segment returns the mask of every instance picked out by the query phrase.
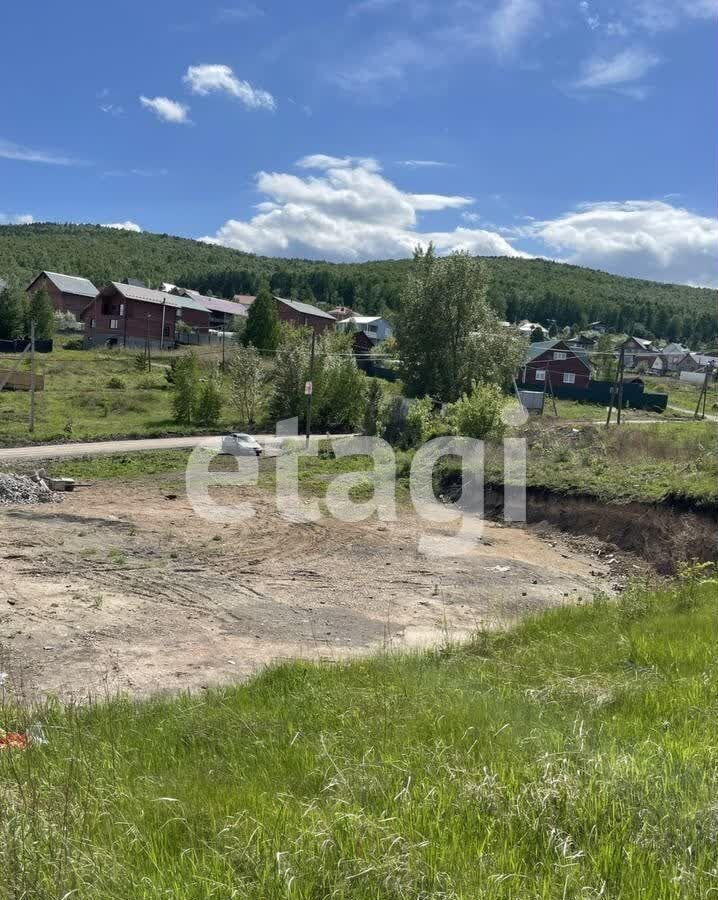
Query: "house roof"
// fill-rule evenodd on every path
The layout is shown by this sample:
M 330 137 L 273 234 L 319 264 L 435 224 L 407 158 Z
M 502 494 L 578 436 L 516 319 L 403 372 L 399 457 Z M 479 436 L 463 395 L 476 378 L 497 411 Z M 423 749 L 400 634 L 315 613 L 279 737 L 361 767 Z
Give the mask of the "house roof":
M 588 368 L 590 368 L 588 354 L 581 350 L 570 347 L 562 340 L 548 340 L 550 341 L 535 342 L 530 344 L 527 351 L 527 362 L 530 362 L 548 351 L 555 349 L 563 351 L 574 356 Z
M 69 275 L 43 270 L 28 286 L 29 289 L 41 275 L 45 275 L 62 293 L 68 293 L 93 298 L 97 295 L 98 290 L 92 282 L 82 277 Z
M 382 321 L 382 317 L 378 316 L 365 316 L 353 315 L 341 321 L 346 322 L 351 322 L 360 325 L 367 325 L 375 322 Z
M 246 306 L 250 306 L 256 298 L 254 295 L 249 295 L 235 294 L 232 298 L 232 302 L 239 303 Z
M 324 318 L 332 321 L 336 321 L 333 316 L 317 307 L 299 301 L 291 300 L 275 296 L 276 300 L 287 305 L 300 314 Z
M 681 354 L 685 354 L 689 352 L 688 348 L 687 348 L 676 342 L 671 342 L 664 347 L 660 353 L 674 355 Z
M 191 298 L 168 293 L 134 285 L 130 285 L 119 282 L 111 282 L 111 286 L 125 299 L 170 306 L 176 308 L 184 308 L 193 309 L 204 312 L 209 311 L 202 304 Z
M 243 317 L 247 317 L 248 313 L 247 306 L 221 298 L 208 297 L 190 289 L 181 289 L 184 295 L 189 297 L 197 302 L 210 311 Z

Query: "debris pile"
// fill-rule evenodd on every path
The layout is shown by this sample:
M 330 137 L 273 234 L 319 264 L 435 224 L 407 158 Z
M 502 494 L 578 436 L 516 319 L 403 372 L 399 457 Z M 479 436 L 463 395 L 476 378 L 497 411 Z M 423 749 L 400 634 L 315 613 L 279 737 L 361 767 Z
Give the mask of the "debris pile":
M 59 502 L 62 498 L 52 491 L 44 479 L 38 473 L 33 476 L 21 475 L 0 472 L 0 505 L 30 504 L 52 502 Z

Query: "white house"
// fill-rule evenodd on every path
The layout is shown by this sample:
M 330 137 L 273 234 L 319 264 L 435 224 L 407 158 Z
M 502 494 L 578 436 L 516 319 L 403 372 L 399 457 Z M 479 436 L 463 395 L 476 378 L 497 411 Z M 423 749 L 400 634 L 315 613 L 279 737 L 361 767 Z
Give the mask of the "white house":
M 336 331 L 342 331 L 363 332 L 373 341 L 378 343 L 387 339 L 393 335 L 393 330 L 387 321 L 381 317 L 353 315 L 336 323 Z

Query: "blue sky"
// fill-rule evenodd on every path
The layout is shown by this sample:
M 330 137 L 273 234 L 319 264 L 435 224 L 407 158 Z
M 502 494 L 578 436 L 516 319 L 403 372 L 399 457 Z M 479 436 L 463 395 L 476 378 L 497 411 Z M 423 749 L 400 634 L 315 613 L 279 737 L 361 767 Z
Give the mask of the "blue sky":
M 715 217 L 715 44 L 718 0 L 342 0 L 295 3 L 282 0 L 90 2 L 23 4 L 8 0 L 0 12 L 0 70 L 5 88 L 0 94 L 0 223 L 35 220 L 94 222 L 209 239 L 258 253 L 352 260 L 405 256 L 417 242 L 432 239 L 442 253 L 456 248 L 491 254 L 535 254 L 659 280 L 718 285 L 718 221 Z

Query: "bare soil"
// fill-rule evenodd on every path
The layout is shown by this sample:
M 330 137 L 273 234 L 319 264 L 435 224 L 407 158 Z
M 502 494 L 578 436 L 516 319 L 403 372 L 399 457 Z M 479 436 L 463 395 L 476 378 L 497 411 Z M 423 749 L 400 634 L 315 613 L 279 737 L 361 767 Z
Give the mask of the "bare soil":
M 402 509 L 397 523 L 379 526 L 375 521 L 349 525 L 327 518 L 313 524 L 290 524 L 277 513 L 272 493 L 257 488 L 240 490 L 256 507 L 256 517 L 242 526 L 209 524 L 193 512 L 180 485 L 158 480 L 100 482 L 69 495 L 60 506 L 7 507 L 0 510 L 0 556 L 5 574 L 0 584 L 0 671 L 8 673 L 8 684 L 28 699 L 53 693 L 64 699 L 119 692 L 141 696 L 160 691 L 197 690 L 242 679 L 272 661 L 296 657 L 337 658 L 385 647 L 423 646 L 468 637 L 475 629 L 508 626 L 520 616 L 549 606 L 589 599 L 597 590 L 611 590 L 619 577 L 599 549 L 582 551 L 551 530 L 513 527 L 486 521 L 482 540 L 471 552 L 460 557 L 433 559 L 418 554 L 417 539 L 421 526 L 410 509 Z

